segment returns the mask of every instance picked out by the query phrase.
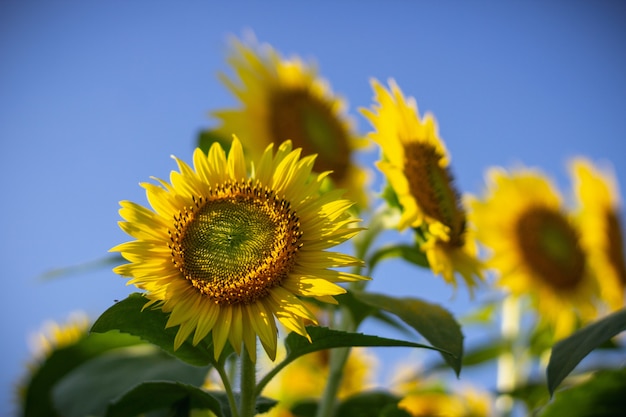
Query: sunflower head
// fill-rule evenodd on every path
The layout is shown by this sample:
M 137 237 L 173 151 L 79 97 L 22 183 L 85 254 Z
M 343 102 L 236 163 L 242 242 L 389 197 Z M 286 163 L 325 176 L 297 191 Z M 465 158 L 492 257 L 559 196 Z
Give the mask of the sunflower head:
M 373 109 L 361 109 L 364 115 L 374 127 L 374 131 L 369 134 L 369 138 L 378 144 L 382 151 L 382 159 L 376 164 L 385 175 L 403 212 L 398 225 L 401 230 L 409 226 L 418 229 L 426 237 L 421 249 L 426 252 L 432 271 L 443 276 L 447 281 L 455 283 L 454 272 L 459 272 L 471 288 L 481 276 L 480 263 L 476 258 L 473 244 L 467 233 L 467 216 L 460 195 L 455 186 L 449 165 L 449 158 L 443 142 L 438 136 L 436 123 L 432 115 L 428 114 L 420 118 L 415 100 L 411 97 L 406 99 L 395 82 L 391 79 L 389 91 L 376 80 L 372 80 L 375 104 Z
M 491 169 L 488 174 L 488 188 L 482 199 L 474 199 L 472 203 L 472 220 L 476 227 L 478 240 L 492 251 L 488 265 L 499 272 L 499 284 L 518 295 L 527 294 L 531 295 L 543 321 L 550 323 L 555 329 L 555 337 L 560 338 L 571 332 L 579 319 L 587 319 L 594 314 L 594 296 L 596 289 L 581 242 L 580 233 L 568 212 L 562 206 L 561 197 L 547 179 L 540 172 L 524 169 L 510 173 L 500 169 Z
M 222 74 L 221 79 L 241 103 L 241 108 L 217 111 L 212 114 L 222 122 L 216 131 L 217 135 L 228 136 L 233 132 L 248 140 L 244 144 L 245 150 L 258 157 L 268 144 L 291 140 L 295 148 L 302 148 L 304 154 L 317 154 L 314 170 L 318 172 L 332 171 L 328 178 L 338 187 L 347 189 L 350 197 L 361 203 L 365 202 L 364 184 L 366 179 L 365 172 L 352 163 L 353 152 L 364 144 L 355 133 L 352 120 L 346 115 L 344 100 L 332 92 L 327 82 L 318 76 L 315 66 L 304 62 L 297 57 L 285 59 L 269 45 L 258 45 L 253 41 L 245 43 L 233 38 L 231 52 L 228 61 L 235 73 L 232 78 Z
M 577 219 L 583 232 L 581 242 L 589 256 L 589 261 L 597 276 L 602 298 L 612 310 L 616 310 L 624 306 L 624 290 L 626 286 L 626 265 L 624 257 L 623 225 L 620 216 L 620 201 L 617 183 L 613 174 L 608 170 L 601 170 L 585 159 L 579 158 L 573 160 L 570 167 L 575 189 L 578 205 Z
M 169 183 L 158 179 L 158 184 L 143 183 L 152 210 L 128 201 L 121 202 L 121 228 L 135 239 L 111 249 L 122 254 L 129 262 L 114 269 L 119 274 L 131 278 L 128 282 L 146 291 L 147 302 L 169 314 L 167 326 L 180 326 L 173 345 L 176 349 L 193 333 L 192 344 L 197 344 L 211 332 L 215 356 L 219 356 L 228 339 L 239 354 L 243 342 L 251 358 L 255 358 L 255 342 L 257 335 L 271 359 L 275 357 L 277 338 L 276 318 L 288 329 L 306 337 L 305 323 L 316 322 L 315 318 L 298 297 L 303 296 L 333 302 L 332 296 L 346 291 L 335 283 L 365 279 L 360 276 L 329 269 L 361 264 L 359 260 L 347 255 L 326 251 L 355 235 L 359 229 L 350 226 L 356 221 L 347 212 L 352 203 L 339 197 L 338 192 L 320 193 L 324 175 L 312 175 L 314 156 L 301 157 L 301 151 L 292 149 L 291 141 L 284 142 L 275 153 L 271 143 L 249 173 L 240 142 L 235 137 L 228 156 L 217 143 L 212 146 L 207 155 L 198 149 L 193 154 L 194 168 L 177 159 L 179 170 L 172 172 Z

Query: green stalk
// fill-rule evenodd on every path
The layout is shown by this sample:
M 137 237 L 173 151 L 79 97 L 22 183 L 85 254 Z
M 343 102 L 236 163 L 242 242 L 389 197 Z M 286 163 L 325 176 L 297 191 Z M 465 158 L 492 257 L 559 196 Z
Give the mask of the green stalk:
M 228 376 L 225 370 L 223 362 L 218 361 L 213 364 L 219 375 L 221 379 L 226 393 L 230 408 L 232 417 L 240 417 L 237 405 Z
M 245 350 L 242 355 L 241 372 L 241 378 L 240 417 L 252 417 L 255 415 L 256 401 L 256 366 L 248 354 L 247 350 Z

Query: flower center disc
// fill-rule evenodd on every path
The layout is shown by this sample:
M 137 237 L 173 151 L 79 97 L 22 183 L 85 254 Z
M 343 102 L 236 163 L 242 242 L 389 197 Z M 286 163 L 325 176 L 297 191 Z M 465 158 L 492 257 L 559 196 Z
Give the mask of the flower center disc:
M 269 290 L 280 283 L 291 270 L 295 262 L 295 255 L 301 245 L 299 241 L 302 234 L 298 218 L 285 200 L 278 198 L 271 192 L 249 183 L 227 184 L 207 198 L 195 199 L 195 204 L 175 218 L 171 248 L 174 263 L 195 288 L 218 304 L 252 303 L 259 298 L 266 296 Z
M 526 263 L 532 271 L 541 277 L 545 282 L 556 290 L 574 290 L 583 279 L 585 264 L 585 256 L 580 246 L 577 233 L 563 216 L 558 212 L 545 208 L 532 208 L 522 215 L 517 224 L 516 231 L 521 252 Z
M 466 226 L 466 215 L 460 204 L 460 199 L 458 193 L 453 185 L 453 179 L 449 170 L 440 166 L 439 161 L 443 158 L 432 145 L 416 142 L 409 142 L 404 145 L 405 158 L 404 163 L 404 173 L 408 181 L 411 194 L 424 214 L 436 220 L 450 228 L 450 239 L 449 244 L 455 246 L 464 246 L 464 234 Z
M 301 147 L 305 155 L 316 154 L 320 155 L 315 162 L 315 168 L 317 172 L 334 171 L 331 175 L 335 180 L 342 179 L 346 174 L 350 161 L 350 149 L 348 145 L 348 133 L 334 114 L 331 107 L 327 104 L 313 97 L 305 90 L 278 91 L 272 98 L 270 118 L 270 125 L 273 137 L 280 141 L 290 139 L 296 148 Z

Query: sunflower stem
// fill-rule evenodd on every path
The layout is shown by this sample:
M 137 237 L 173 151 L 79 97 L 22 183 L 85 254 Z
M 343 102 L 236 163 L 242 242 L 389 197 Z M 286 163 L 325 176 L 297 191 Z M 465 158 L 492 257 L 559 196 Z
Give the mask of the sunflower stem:
M 338 348 L 330 350 L 329 376 L 316 413 L 316 417 L 331 417 L 334 411 L 340 386 L 342 381 L 343 373 L 344 368 L 350 353 L 350 348 Z M 356 326 L 352 318 L 350 313 L 347 309 L 343 308 L 338 325 L 338 330 L 351 331 L 356 330 Z
M 240 383 L 241 388 L 240 407 L 240 417 L 252 417 L 255 415 L 256 395 L 256 366 L 254 361 L 250 357 L 246 349 L 241 356 L 242 360 L 241 367 L 241 379 Z
M 223 386 L 226 393 L 232 417 L 239 417 L 239 413 L 236 400 L 231 386 L 230 380 L 224 366 L 224 362 L 218 361 L 213 364 L 219 375 L 222 381 Z

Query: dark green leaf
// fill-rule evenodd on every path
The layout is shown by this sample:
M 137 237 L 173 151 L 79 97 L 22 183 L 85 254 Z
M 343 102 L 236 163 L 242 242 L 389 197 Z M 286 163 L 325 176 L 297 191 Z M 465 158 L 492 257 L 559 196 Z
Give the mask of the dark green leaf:
M 225 138 L 213 130 L 204 130 L 199 133 L 197 145 L 203 152 L 207 153 L 212 145 L 212 144 L 216 142 L 220 144 L 223 149 L 228 153 L 232 142 L 232 138 Z
M 182 403 L 186 405 L 191 409 L 207 409 L 212 411 L 218 417 L 224 417 L 221 402 L 211 394 L 195 386 L 178 382 L 174 382 L 158 381 L 159 382 L 145 382 L 136 386 L 109 405 L 106 413 L 106 417 L 134 417 L 150 411 L 162 409 L 172 409 L 178 404 Z
M 109 350 L 144 343 L 139 338 L 125 334 L 94 334 L 88 335 L 74 344 L 54 351 L 34 372 L 27 385 L 24 404 L 24 415 L 31 417 L 52 417 L 58 415 L 52 404 L 52 391 L 55 385 L 74 369 L 89 360 Z
M 147 299 L 138 293 L 134 293 L 124 300 L 116 303 L 102 314 L 96 321 L 92 327 L 90 332 L 102 333 L 114 330 L 134 335 L 160 347 L 167 352 L 192 365 L 204 366 L 213 362 L 213 351 L 211 347 L 201 343 L 194 347 L 188 339 L 174 352 L 173 346 L 178 327 L 165 328 L 169 316 L 158 309 L 149 308 L 142 311 Z
M 463 336 L 460 326 L 449 311 L 437 305 L 415 298 L 397 298 L 380 294 L 362 292 L 354 295 L 361 301 L 380 309 L 396 315 L 423 336 L 434 347 L 442 352 L 444 360 L 453 368 L 458 376 L 462 365 L 463 349 Z
M 141 345 L 111 350 L 83 364 L 64 377 L 55 387 L 53 391 L 53 403 L 64 417 L 81 417 L 89 415 L 103 415 L 109 403 L 119 397 L 135 386 L 144 382 L 155 381 L 172 381 L 201 386 L 210 367 L 198 367 L 187 364 L 164 352 L 155 346 L 148 344 Z
M 335 414 L 341 416 L 377 417 L 381 415 L 382 411 L 390 405 L 395 409 L 400 398 L 397 397 L 389 393 L 380 391 L 376 391 L 372 392 L 366 392 L 357 394 L 348 398 L 340 403 Z
M 402 244 L 403 245 L 386 246 L 379 249 L 371 255 L 368 261 L 368 264 L 370 271 L 374 269 L 377 264 L 381 261 L 390 258 L 401 258 L 411 263 L 428 269 L 429 264 L 425 254 L 414 245 L 410 245 Z
M 509 392 L 506 392 L 506 394 L 519 401 L 523 402 L 527 410 L 537 410 L 548 402 L 550 398 L 545 388 L 545 380 L 533 382 L 531 381 L 517 387 L 513 390 Z
M 291 407 L 290 412 L 294 417 L 315 417 L 317 413 L 318 402 L 314 400 L 303 400 L 296 403 L 295 405 Z
M 445 354 L 452 355 L 440 348 L 407 341 L 386 338 L 358 333 L 352 333 L 330 329 L 325 327 L 312 326 L 308 326 L 307 331 L 311 339 L 311 341 L 304 337 L 292 332 L 285 338 L 285 345 L 287 353 L 285 359 L 277 365 L 267 374 L 262 379 L 257 386 L 257 390 L 261 392 L 269 381 L 282 369 L 297 358 L 306 354 L 327 349 L 355 347 L 410 347 L 423 348 L 437 350 Z
M 285 345 L 287 350 L 287 355 L 284 361 L 288 363 L 303 355 L 317 351 L 334 348 L 349 347 L 411 347 L 441 350 L 440 348 L 407 341 L 386 338 L 358 333 L 352 333 L 334 330 L 324 327 L 312 326 L 308 326 L 307 331 L 313 341 L 310 342 L 304 337 L 293 332 L 288 335 L 285 341 Z
M 258 414 L 266 413 L 277 404 L 277 401 L 263 396 L 257 398 L 255 406 L 255 412 Z M 223 412 L 224 417 L 231 417 L 230 408 L 228 398 L 225 392 L 212 391 L 208 391 L 221 405 Z M 239 403 L 239 394 L 235 392 L 234 396 L 237 403 Z
M 567 338 L 560 341 L 554 345 L 548 365 L 547 372 L 548 389 L 551 395 L 567 375 L 575 368 L 578 363 L 594 349 L 605 343 L 609 339 L 626 329 L 626 309 L 624 309 L 613 313 L 595 322 L 576 332 Z
M 572 388 L 558 392 L 553 400 L 544 410 L 540 417 L 621 417 L 626 415 L 626 369 L 599 371 L 590 379 Z

